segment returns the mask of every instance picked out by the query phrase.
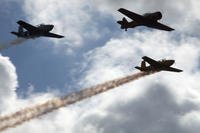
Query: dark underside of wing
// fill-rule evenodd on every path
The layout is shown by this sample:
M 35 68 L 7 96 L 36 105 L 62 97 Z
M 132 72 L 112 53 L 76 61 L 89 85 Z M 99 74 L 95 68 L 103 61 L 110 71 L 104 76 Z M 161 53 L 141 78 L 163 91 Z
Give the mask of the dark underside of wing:
M 42 36 L 55 38 L 63 38 L 64 36 L 52 33 L 45 33 L 47 34 L 43 34 Z
M 155 24 L 148 25 L 148 27 L 154 28 L 167 31 L 171 31 L 174 30 L 174 29 L 170 27 L 160 23 L 158 22 L 153 23 Z
M 123 14 L 130 18 L 131 19 L 137 22 L 139 22 L 143 20 L 144 19 L 143 16 L 140 15 L 130 11 L 123 8 L 120 8 L 118 11 Z
M 176 68 L 170 67 L 169 67 L 164 70 L 166 71 L 179 72 L 180 72 L 184 71 Z
M 37 32 L 38 30 L 38 28 L 25 22 L 21 20 L 17 22 L 18 24 L 30 32 Z

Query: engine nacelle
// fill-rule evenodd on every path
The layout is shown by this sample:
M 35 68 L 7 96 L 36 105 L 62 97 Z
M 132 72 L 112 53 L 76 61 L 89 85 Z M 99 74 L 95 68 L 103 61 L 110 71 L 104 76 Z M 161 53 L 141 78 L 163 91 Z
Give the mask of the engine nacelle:
M 156 21 L 161 19 L 162 17 L 162 16 L 161 12 L 156 12 L 152 13 L 148 13 L 144 14 L 144 18 L 145 17 L 149 19 L 156 20 Z

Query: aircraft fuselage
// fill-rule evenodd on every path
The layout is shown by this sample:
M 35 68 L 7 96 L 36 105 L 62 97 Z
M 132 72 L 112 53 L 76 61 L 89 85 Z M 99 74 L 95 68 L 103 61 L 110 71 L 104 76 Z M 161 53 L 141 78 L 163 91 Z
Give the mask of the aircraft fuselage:
M 23 31 L 23 27 L 20 27 L 19 25 L 19 32 L 11 32 L 14 34 L 18 36 L 18 37 L 27 38 L 27 39 L 32 38 L 36 38 L 44 35 L 45 34 L 50 32 L 54 27 L 54 25 L 49 25 L 51 24 L 47 25 L 41 24 L 40 25 L 36 27 L 39 28 L 35 31 L 31 31 L 31 32 L 27 30 L 28 31 Z
M 19 24 L 18 32 L 12 31 L 11 33 L 17 36 L 18 37 L 27 38 L 25 39 L 33 38 L 42 37 L 40 36 L 44 37 L 59 38 L 63 38 L 64 36 L 57 34 L 49 32 L 54 28 L 54 25 L 50 24 L 44 25 L 46 24 L 42 24 L 35 26 L 34 26 L 22 20 L 20 20 L 16 23 Z
M 162 16 L 161 12 L 155 12 L 153 13 L 147 13 L 143 15 L 144 19 L 140 21 L 136 21 L 138 22 L 134 21 L 129 22 L 125 19 L 127 18 L 123 18 L 123 20 L 121 21 L 116 22 L 123 25 L 120 27 L 123 29 L 129 28 L 133 28 L 137 26 L 143 26 L 152 27 L 150 26 L 155 25 L 155 21 L 156 22 L 162 18 Z
M 138 66 L 134 68 L 141 70 L 139 71 L 164 71 L 175 63 L 175 60 L 160 60 L 159 62 L 158 60 L 158 65 L 156 66 L 151 66 L 153 65 L 146 66 L 145 61 L 143 61 L 141 67 L 138 67 Z
M 170 27 L 159 22 L 157 21 L 159 20 L 163 17 L 162 16 L 161 12 L 158 11 L 153 13 L 147 13 L 143 15 L 142 15 L 135 13 L 123 8 L 119 8 L 121 9 L 118 9 L 118 11 L 126 16 L 131 19 L 133 20 L 130 22 L 129 23 L 125 17 L 121 20 L 116 22 L 121 25 L 121 29 L 125 29 L 127 31 L 128 28 L 133 28 L 137 26 L 144 26 L 152 28 L 161 30 L 170 31 L 174 30 L 174 29 Z
M 37 27 L 39 29 L 36 31 L 31 31 L 33 32 L 27 31 L 26 30 L 23 34 L 22 32 L 22 35 L 21 37 L 30 38 L 34 38 L 39 37 L 46 33 L 50 32 L 54 27 L 54 25 L 44 25 L 42 24 Z
M 49 25 L 51 24 L 47 25 L 42 24 L 37 27 L 41 32 L 47 32 L 51 31 L 54 27 L 54 25 Z

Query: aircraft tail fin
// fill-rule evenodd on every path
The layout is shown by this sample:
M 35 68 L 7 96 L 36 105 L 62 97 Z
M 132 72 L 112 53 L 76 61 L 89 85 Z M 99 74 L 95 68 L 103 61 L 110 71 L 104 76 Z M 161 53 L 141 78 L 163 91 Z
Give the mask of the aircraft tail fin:
M 21 26 L 19 26 L 18 31 L 19 32 L 16 32 L 12 31 L 11 34 L 13 34 L 17 36 L 18 37 L 23 33 L 24 33 L 23 27 Z
M 18 33 L 23 33 L 24 31 L 22 26 L 20 25 L 18 28 Z
M 141 71 L 141 67 L 137 66 L 135 68 Z
M 147 62 L 143 61 L 141 63 L 141 68 L 146 68 L 146 63 Z
M 117 23 L 121 25 L 121 29 L 125 29 L 127 32 L 128 22 L 127 20 L 124 16 L 123 19 L 121 21 L 117 21 Z
M 144 61 L 142 61 L 141 64 L 140 68 L 139 66 L 134 67 L 137 69 L 141 71 L 144 71 L 146 68 L 146 62 Z

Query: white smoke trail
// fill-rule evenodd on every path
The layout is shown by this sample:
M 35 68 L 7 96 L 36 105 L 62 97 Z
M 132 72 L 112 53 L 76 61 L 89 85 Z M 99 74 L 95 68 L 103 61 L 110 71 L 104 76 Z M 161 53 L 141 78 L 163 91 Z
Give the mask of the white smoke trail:
M 0 47 L 0 51 L 4 50 L 15 45 L 18 45 L 22 43 L 28 39 L 22 38 L 16 38 L 16 39 L 10 42 L 5 44 L 1 44 Z
M 139 72 L 139 73 L 128 76 L 114 80 L 109 81 L 95 86 L 93 87 L 87 88 L 78 92 L 73 93 L 60 98 L 54 98 L 42 104 L 39 104 L 35 106 L 26 108 L 22 110 L 15 112 L 15 113 L 0 117 L 0 131 L 3 131 L 9 128 L 11 128 L 21 124 L 32 119 L 53 111 L 60 108 L 77 102 L 82 100 L 93 96 L 109 90 L 117 87 L 124 84 L 135 80 L 142 77 L 155 73 L 156 72 Z

